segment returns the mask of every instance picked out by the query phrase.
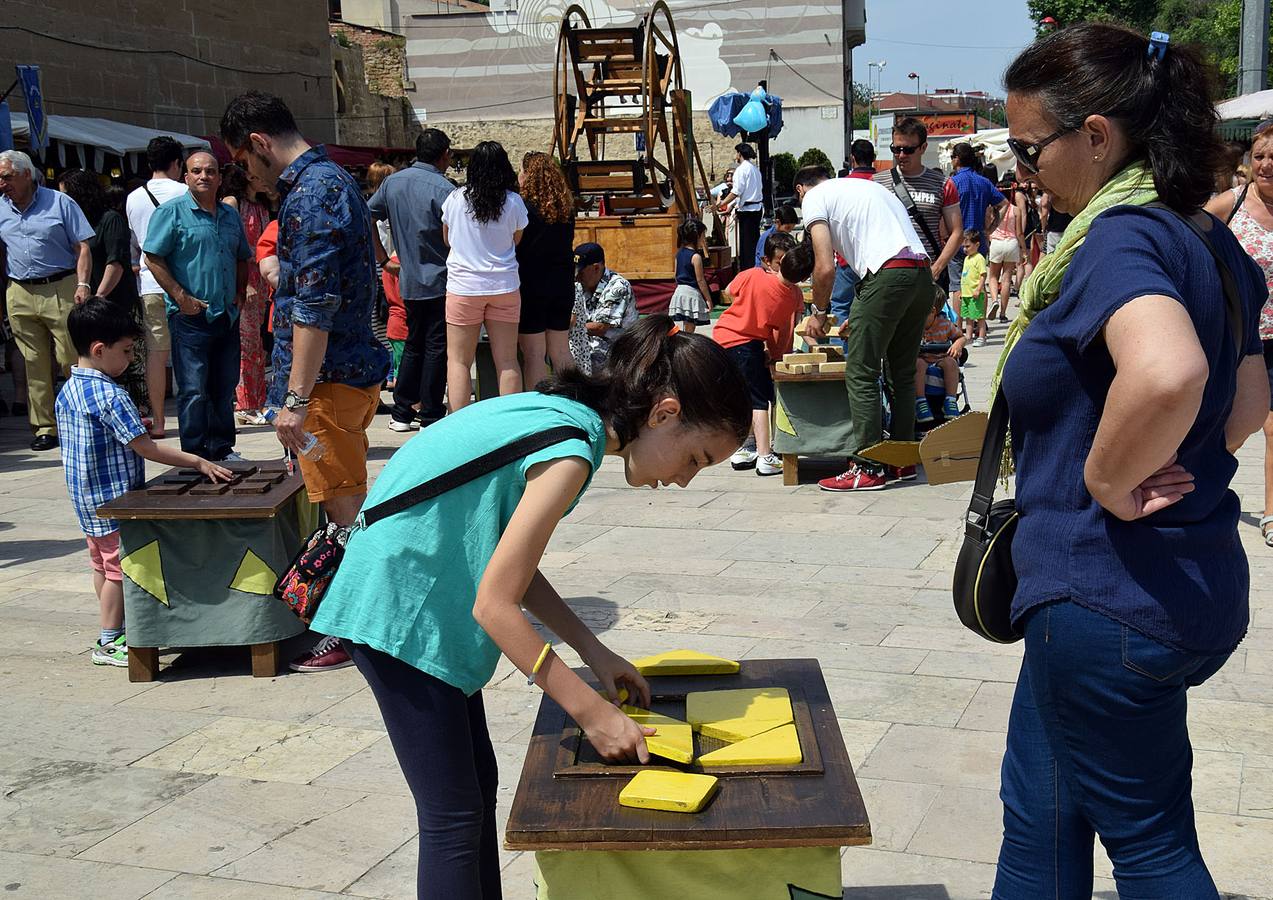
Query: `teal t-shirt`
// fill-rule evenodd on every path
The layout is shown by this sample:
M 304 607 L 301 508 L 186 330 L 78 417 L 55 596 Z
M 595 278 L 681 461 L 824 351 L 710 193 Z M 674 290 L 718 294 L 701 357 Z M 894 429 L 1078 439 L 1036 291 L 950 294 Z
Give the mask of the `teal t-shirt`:
M 597 412 L 573 400 L 530 391 L 474 403 L 428 427 L 397 451 L 376 480 L 364 506 L 372 506 L 521 437 L 565 424 L 581 428 L 591 436 L 588 443 L 571 439 L 532 454 L 497 471 L 355 532 L 311 627 L 316 631 L 365 644 L 399 659 L 471 695 L 481 689 L 494 673 L 501 651 L 471 615 L 480 579 L 525 489 L 527 471 L 538 462 L 574 456 L 588 460 L 591 470 L 584 491 L 602 460 L 606 442 L 605 427 Z

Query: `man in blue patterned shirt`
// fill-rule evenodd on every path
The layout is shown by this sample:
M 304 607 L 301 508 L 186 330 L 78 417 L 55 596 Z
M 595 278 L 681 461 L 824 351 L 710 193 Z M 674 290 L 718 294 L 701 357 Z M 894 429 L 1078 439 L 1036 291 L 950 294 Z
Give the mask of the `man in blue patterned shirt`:
M 150 437 L 131 398 L 115 380 L 133 360 L 133 344 L 144 336 L 142 329 L 127 309 L 103 298 L 94 296 L 69 312 L 66 329 L 79 358 L 56 400 L 55 411 L 67 489 L 88 544 L 100 612 L 101 632 L 90 659 L 95 665 L 128 666 L 127 643 L 124 635 L 122 574 L 119 558 L 119 526 L 116 520 L 97 518 L 97 508 L 140 486 L 145 480 L 143 459 L 197 469 L 213 480 L 228 480 L 233 473 L 213 463 L 170 446 L 156 444 Z
M 267 397 L 271 406 L 282 406 L 275 424 L 279 441 L 297 454 L 310 498 L 322 503 L 328 519 L 342 525 L 352 524 L 367 493 L 367 430 L 378 406 L 380 386 L 389 369 L 389 356 L 372 331 L 375 268 L 371 214 L 356 182 L 319 147 L 312 147 L 300 134 L 292 114 L 280 98 L 252 90 L 232 100 L 221 119 L 220 131 L 235 160 L 263 183 L 277 183 L 282 200 L 279 216 L 278 253 L 280 272 L 274 311 L 273 380 Z M 322 671 L 352 664 L 337 641 L 322 641 L 309 656 L 292 664 L 295 671 Z M 321 453 L 301 454 L 311 433 L 323 448 Z

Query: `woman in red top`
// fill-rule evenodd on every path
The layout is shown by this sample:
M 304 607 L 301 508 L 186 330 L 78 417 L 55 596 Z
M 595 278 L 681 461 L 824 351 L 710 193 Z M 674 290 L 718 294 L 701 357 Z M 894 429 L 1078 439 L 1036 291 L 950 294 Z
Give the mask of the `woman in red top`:
M 755 468 L 758 475 L 773 475 L 782 473 L 782 460 L 771 451 L 769 406 L 776 399 L 770 365 L 792 349 L 796 317 L 804 308 L 803 294 L 797 284 L 809 278 L 813 265 L 812 253 L 797 254 L 788 259 L 786 255 L 797 246 L 789 233 L 776 232 L 766 239 L 761 267 L 744 270 L 729 285 L 726 292 L 732 300 L 713 328 L 712 338 L 729 352 L 746 380 L 752 401 L 755 451 L 744 445 L 729 460 L 734 469 Z

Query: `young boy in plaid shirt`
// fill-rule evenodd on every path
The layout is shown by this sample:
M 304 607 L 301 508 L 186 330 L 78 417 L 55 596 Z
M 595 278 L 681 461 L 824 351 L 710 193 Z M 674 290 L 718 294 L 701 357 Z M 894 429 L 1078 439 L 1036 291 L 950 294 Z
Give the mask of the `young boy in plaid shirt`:
M 195 468 L 214 481 L 229 480 L 231 471 L 191 454 L 155 443 L 142 423 L 139 412 L 125 390 L 114 381 L 132 361 L 134 342 L 142 339 L 145 333 L 125 307 L 101 297 L 93 297 L 71 310 L 66 325 L 79 360 L 58 396 L 55 409 L 67 487 L 80 525 L 86 536 L 99 604 L 101 633 L 91 655 L 94 665 L 128 666 L 119 547 L 118 521 L 96 518 L 96 508 L 145 483 L 144 458 L 168 465 Z

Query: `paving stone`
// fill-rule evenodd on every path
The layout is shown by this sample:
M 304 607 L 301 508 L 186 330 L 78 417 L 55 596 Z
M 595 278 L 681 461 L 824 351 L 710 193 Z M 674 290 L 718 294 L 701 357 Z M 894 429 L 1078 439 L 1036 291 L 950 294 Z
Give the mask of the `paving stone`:
M 983 900 L 989 898 L 994 881 L 994 866 L 988 864 L 855 847 L 847 850 L 842 857 L 842 873 L 845 886 L 844 900 Z
M 824 674 L 832 701 L 838 713 L 847 717 L 923 725 L 954 726 L 973 697 L 977 687 L 976 683 L 963 679 L 948 679 L 863 671 L 826 670 Z
M 0 851 L 0 884 L 5 896 L 25 900 L 102 900 L 102 885 L 108 884 L 110 900 L 138 900 L 161 895 L 150 893 L 173 878 L 173 872 L 120 865 L 114 865 L 49 856 Z
M 983 731 L 997 732 L 1006 734 L 1015 685 L 1001 682 L 985 682 L 979 686 L 975 695 L 958 722 L 958 727 Z
M 616 526 L 575 547 L 581 552 L 622 555 L 630 548 L 639 548 L 643 554 L 657 555 L 716 558 L 749 558 L 745 556 L 731 556 L 726 552 L 742 544 L 755 544 L 763 546 L 764 542 L 745 532 L 719 532 L 700 529 Z M 578 528 L 591 528 L 595 526 L 574 526 Z
M 863 562 L 878 560 L 890 567 L 912 568 L 918 566 L 936 547 L 937 541 L 912 538 L 896 540 L 873 537 L 863 537 L 850 533 L 835 535 L 835 552 L 843 557 Z M 810 540 L 810 535 L 803 533 L 779 533 L 734 544 L 719 554 L 727 558 L 757 560 L 773 559 L 778 562 L 795 563 L 825 562 L 828 545 L 823 541 Z
M 864 764 L 890 727 L 891 723 L 860 719 L 839 718 L 838 721 L 850 760 L 856 771 Z
M 786 640 L 768 640 L 751 649 L 745 658 L 796 658 L 809 657 L 816 658 L 824 670 L 859 670 L 907 675 L 912 674 L 926 655 L 926 651 L 866 646 L 848 643 L 813 642 Z
M 858 782 L 871 821 L 872 847 L 882 850 L 905 851 L 941 789 L 939 786 L 906 782 L 896 782 L 862 778 Z
M 305 784 L 384 737 L 383 733 L 321 724 L 289 724 L 268 720 L 222 717 L 136 762 L 135 767 Z
M 154 892 L 146 895 L 146 900 L 336 900 L 347 895 L 321 891 L 298 890 L 277 885 L 267 885 L 229 879 L 194 875 L 181 875 L 173 879 Z
M 204 875 L 252 853 L 314 816 L 316 809 L 328 814 L 350 806 L 364 797 L 363 792 L 226 777 L 217 777 L 131 824 L 80 854 L 77 858 L 104 862 L 121 863 Z
M 411 794 L 387 735 L 335 766 L 313 780 L 312 785 L 319 787 L 328 787 L 372 794 L 386 794 L 409 798 Z M 486 692 L 488 697 L 494 692 Z
M 418 838 L 413 836 L 378 863 L 346 889 L 346 893 L 361 897 L 377 898 L 377 900 L 413 900 L 417 897 L 416 884 L 417 878 Z
M 993 864 L 997 862 L 1003 833 L 1002 821 L 1003 809 L 997 790 L 949 786 L 941 787 L 929 806 L 905 850 L 927 856 L 969 860 Z
M 281 675 L 269 680 L 251 677 L 246 649 L 243 649 L 242 671 L 223 675 L 227 668 L 215 657 L 193 664 L 191 668 L 178 668 L 171 678 L 165 669 L 160 681 L 141 686 L 156 689 L 124 701 L 129 707 L 196 712 L 221 716 L 266 719 L 284 722 L 303 721 L 364 689 L 367 683 L 355 667 L 315 675 L 295 674 Z
M 1020 672 L 1020 659 L 1015 656 L 980 652 L 931 650 L 924 659 L 915 674 L 972 679 L 982 681 L 996 681 L 1015 684 Z
M 997 790 L 999 785 L 999 772 L 1005 745 L 1004 735 L 953 728 L 894 724 L 884 736 L 861 769 L 860 776 L 886 780 L 969 787 Z

